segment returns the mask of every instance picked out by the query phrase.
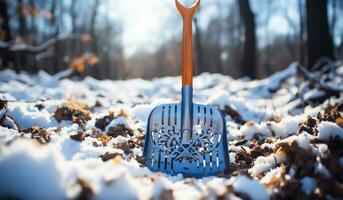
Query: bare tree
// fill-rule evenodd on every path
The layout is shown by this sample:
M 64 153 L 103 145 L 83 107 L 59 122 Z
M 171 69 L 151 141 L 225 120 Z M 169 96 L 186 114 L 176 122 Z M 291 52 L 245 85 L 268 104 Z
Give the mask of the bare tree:
M 256 71 L 257 73 L 256 66 L 256 43 L 255 24 L 254 15 L 251 9 L 250 5 L 249 0 L 237 0 L 239 5 L 240 14 L 244 23 L 245 30 L 245 34 L 244 49 L 243 56 L 241 60 L 241 75 L 245 76 L 249 76 L 251 78 L 256 78 Z
M 332 8 L 332 15 L 330 24 L 331 24 L 330 28 L 330 32 L 333 38 L 334 36 L 334 32 L 336 24 L 337 18 L 337 0 L 333 0 L 331 4 Z
M 304 25 L 305 27 L 304 17 L 303 0 L 298 0 L 298 4 L 299 18 L 299 25 L 300 23 L 299 32 L 299 61 L 301 65 L 305 65 L 305 36 Z
M 267 45 L 265 49 L 265 58 L 263 64 L 264 69 L 266 74 L 270 74 L 272 72 L 271 59 L 271 50 L 270 45 Z M 271 0 L 267 0 L 269 1 L 266 1 L 266 11 L 264 21 L 265 26 L 268 26 L 268 24 L 271 14 L 271 7 L 273 6 L 273 2 Z M 264 36 L 265 38 L 269 40 L 270 36 L 270 31 L 266 28 L 265 27 Z
M 70 12 L 72 27 L 72 33 L 75 33 L 77 28 L 76 25 L 76 20 L 77 16 L 76 7 L 77 0 L 72 0 L 71 3 L 70 8 Z
M 7 0 L 3 0 L 1 1 L 0 2 L 0 22 L 1 20 L 0 26 L 0 30 L 1 36 L 0 40 L 5 41 L 3 42 L 8 42 L 11 40 L 11 36 L 9 24 L 9 19 L 7 10 L 8 6 L 7 4 Z M 4 67 L 8 67 L 9 61 L 8 57 L 11 56 L 7 53 L 2 53 L 1 55 L 1 59 L 2 63 L 0 63 L 0 67 L 2 68 Z
M 196 62 L 197 64 L 195 68 L 196 74 L 199 74 L 205 72 L 205 67 L 203 53 L 203 48 L 201 34 L 198 22 L 198 16 L 197 14 L 194 18 L 195 35 L 195 50 Z
M 24 5 L 23 0 L 18 0 L 18 5 L 17 9 L 19 21 L 19 34 L 23 39 L 26 36 L 27 32 L 27 26 L 25 12 L 25 3 Z
M 330 59 L 334 59 L 332 38 L 330 34 L 328 22 L 327 9 L 327 0 L 306 0 L 307 22 L 307 43 L 308 61 L 307 65 L 309 69 L 313 67 L 317 60 L 323 57 L 329 58 Z
M 59 35 L 60 31 L 60 27 L 58 26 L 57 15 L 57 8 L 59 3 L 61 3 L 60 1 L 56 0 L 52 0 L 52 4 L 50 10 L 51 15 L 50 24 L 51 28 L 53 33 L 52 33 L 54 37 L 58 35 Z
M 206 48 L 205 47 L 206 53 L 206 62 L 208 62 L 204 65 L 208 68 L 206 70 L 207 72 L 216 73 L 221 73 L 222 71 L 222 65 L 221 58 L 220 56 L 222 51 L 221 42 L 222 34 L 223 36 L 221 24 L 222 26 L 222 23 L 221 18 L 215 18 L 210 21 L 208 28 L 208 30 L 206 33 L 206 44 L 205 42 Z
M 98 46 L 96 37 L 95 30 L 96 19 L 98 14 L 99 0 L 94 0 L 94 3 L 92 7 L 90 23 L 89 33 L 92 39 L 91 49 L 93 53 L 97 55 L 98 53 Z M 101 75 L 101 71 L 98 66 L 95 66 L 94 69 L 95 77 L 99 78 Z
M 99 0 L 94 0 L 94 6 L 93 4 L 92 9 L 90 23 L 90 28 L 89 33 L 90 35 L 93 39 L 92 46 L 92 50 L 94 53 L 98 53 L 96 42 L 94 41 L 96 37 L 95 30 L 96 19 L 97 17 L 99 4 Z

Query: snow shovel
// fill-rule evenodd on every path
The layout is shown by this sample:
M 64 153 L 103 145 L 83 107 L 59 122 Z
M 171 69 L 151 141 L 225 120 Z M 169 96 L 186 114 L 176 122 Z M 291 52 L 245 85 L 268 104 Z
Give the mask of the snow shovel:
M 176 0 L 175 0 L 177 9 L 178 9 L 183 19 L 183 35 L 182 58 L 182 99 L 181 103 L 162 104 L 153 109 L 149 116 L 147 124 L 147 129 L 143 154 L 146 159 L 146 165 L 153 171 L 160 171 L 174 175 L 180 173 L 187 177 L 201 177 L 213 175 L 224 172 L 228 168 L 229 162 L 225 121 L 221 113 L 216 107 L 208 105 L 194 104 L 192 101 L 192 82 L 193 77 L 192 50 L 192 18 L 200 4 L 200 0 L 197 0 L 190 8 L 186 8 Z

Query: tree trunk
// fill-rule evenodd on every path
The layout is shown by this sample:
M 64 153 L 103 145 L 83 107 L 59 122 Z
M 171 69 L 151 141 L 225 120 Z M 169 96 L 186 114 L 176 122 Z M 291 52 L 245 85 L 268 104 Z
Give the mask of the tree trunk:
M 314 66 L 318 59 L 325 57 L 330 59 L 334 59 L 333 50 L 332 38 L 330 34 L 329 29 L 327 11 L 327 0 L 306 0 L 307 20 L 307 43 L 308 61 L 307 66 L 309 70 Z
M 202 45 L 201 38 L 200 28 L 199 28 L 197 16 L 196 15 L 194 19 L 195 33 L 195 44 L 196 60 L 197 66 L 195 68 L 196 74 L 200 74 L 204 72 L 205 66 L 204 66 Z
M 254 15 L 251 9 L 250 5 L 249 0 L 237 0 L 239 5 L 240 14 L 242 19 L 244 23 L 245 30 L 245 34 L 244 47 L 243 56 L 241 60 L 241 75 L 244 76 L 248 76 L 251 78 L 256 78 L 256 71 L 257 73 L 256 66 L 256 43 L 255 26 Z
M 72 0 L 71 3 L 69 12 L 70 12 L 71 22 L 72 28 L 71 26 L 71 31 L 74 35 L 77 31 L 78 32 L 76 23 L 78 15 L 77 14 L 76 9 L 77 5 L 77 0 Z M 72 58 L 76 57 L 74 56 L 79 56 L 78 54 L 79 52 L 77 50 L 77 45 L 76 40 L 71 40 L 71 48 L 70 46 L 71 51 L 69 52 L 69 56 Z
M 25 14 L 23 10 L 24 10 L 24 6 L 25 6 L 22 0 L 18 0 L 18 9 L 19 25 L 19 34 L 23 40 L 25 40 L 24 37 L 25 37 L 27 33 L 27 29 L 26 18 Z
M 57 20 L 58 14 L 57 9 L 59 1 L 55 0 L 53 0 L 52 3 L 50 10 L 51 15 L 52 13 L 52 18 L 50 20 L 50 24 L 51 28 L 53 31 L 52 36 L 55 37 L 59 35 L 60 29 L 59 31 L 59 26 Z
M 77 15 L 75 8 L 76 10 L 76 0 L 72 0 L 71 3 L 70 8 L 70 12 L 72 27 L 72 33 L 76 33 L 76 29 L 77 29 L 76 25 L 76 21 Z
M 53 36 L 51 37 L 56 37 L 60 34 L 59 25 L 57 21 L 57 10 L 58 4 L 57 0 L 53 0 L 52 3 L 50 10 L 52 17 L 50 21 L 50 26 L 53 31 L 51 35 Z M 57 41 L 54 45 L 54 52 L 56 56 L 53 58 L 52 63 L 52 73 L 54 73 L 58 72 L 63 64 L 60 62 L 62 57 L 61 55 L 62 53 L 60 50 L 60 43 L 58 42 Z
M 267 41 L 267 44 L 265 48 L 264 57 L 264 62 L 261 63 L 264 63 L 263 66 L 265 70 L 264 71 L 267 76 L 271 74 L 272 72 L 271 59 L 271 48 L 269 40 L 265 40 Z M 264 20 L 264 24 L 267 28 L 269 21 L 271 13 L 272 1 L 273 0 L 268 0 L 266 3 L 266 12 Z M 270 38 L 270 32 L 266 27 L 264 30 L 264 37 L 266 38 Z
M 335 38 L 335 33 L 337 18 L 337 10 L 338 12 L 337 7 L 338 7 L 337 4 L 338 2 L 335 0 L 333 1 L 332 2 L 332 13 L 330 29 L 331 37 L 333 38 Z M 339 53 L 338 49 L 339 50 L 334 43 L 334 39 L 333 40 L 333 54 L 335 58 L 338 58 L 339 57 Z
M 333 0 L 335 1 L 332 1 L 332 14 L 331 21 L 330 32 L 333 38 L 334 38 L 334 31 L 336 26 L 337 16 L 336 7 L 337 9 L 337 0 Z
M 98 46 L 95 31 L 96 17 L 97 19 L 98 10 L 99 0 L 95 0 L 91 16 L 90 24 L 89 28 L 90 27 L 89 33 L 92 39 L 91 48 L 93 53 L 98 56 Z M 94 67 L 93 65 L 94 70 L 94 74 L 96 78 L 102 78 L 101 70 L 98 65 L 97 63 Z
M 24 9 L 25 3 L 24 5 L 23 0 L 18 0 L 18 6 L 17 11 L 19 23 L 19 33 L 20 39 L 24 42 L 22 43 L 27 43 L 27 33 L 28 31 Z M 25 55 L 21 54 L 19 54 L 15 56 L 16 58 L 16 62 L 18 62 L 14 65 L 18 67 L 15 69 L 18 74 L 19 72 L 19 70 L 27 70 L 26 58 Z
M 0 23 L 0 28 L 1 36 L 0 40 L 5 41 L 3 42 L 8 42 L 11 40 L 11 36 L 9 24 L 9 19 L 7 9 L 7 0 L 3 0 L 1 1 L 0 2 L 0 18 L 3 23 Z M 2 63 L 0 64 L 0 68 L 7 68 L 9 63 L 9 55 L 8 53 L 5 53 L 1 54 L 1 59 Z
M 89 32 L 91 37 L 92 37 L 92 49 L 93 53 L 97 54 L 98 53 L 98 49 L 96 41 L 95 27 L 96 17 L 97 19 L 98 8 L 99 0 L 95 0 L 94 3 L 93 9 L 92 11 L 90 24 L 90 28 Z
M 301 65 L 305 65 L 305 52 L 304 41 L 305 43 L 304 36 L 304 16 L 302 0 L 298 0 L 298 4 L 299 18 L 300 27 L 299 34 L 299 61 Z

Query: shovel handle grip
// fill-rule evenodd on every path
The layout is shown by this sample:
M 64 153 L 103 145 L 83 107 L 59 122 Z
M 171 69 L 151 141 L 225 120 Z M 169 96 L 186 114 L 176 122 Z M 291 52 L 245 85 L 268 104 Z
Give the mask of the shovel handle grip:
M 198 9 L 200 5 L 200 0 L 198 0 L 189 8 L 184 7 L 178 0 L 175 0 L 176 6 L 181 15 L 183 19 L 183 32 L 182 53 L 182 85 L 185 86 L 192 86 L 193 78 L 193 68 L 192 49 L 192 18 Z

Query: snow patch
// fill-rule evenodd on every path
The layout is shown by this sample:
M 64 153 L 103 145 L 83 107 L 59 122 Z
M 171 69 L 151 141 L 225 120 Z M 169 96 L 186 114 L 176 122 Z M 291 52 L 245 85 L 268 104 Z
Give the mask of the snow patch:
M 251 199 L 260 200 L 265 200 L 269 199 L 269 195 L 264 187 L 257 181 L 249 178 L 245 176 L 240 176 L 232 178 L 232 185 L 235 191 L 243 193 L 248 195 Z
M 303 117 L 301 116 L 293 116 L 295 117 L 287 118 L 283 118 L 279 123 L 273 122 L 271 122 L 271 128 L 276 135 L 278 136 L 287 137 L 295 133 L 299 130 L 299 124 L 303 121 Z
M 65 181 L 67 174 L 68 168 L 62 155 L 54 147 L 49 145 L 45 146 L 39 146 L 37 144 L 23 140 L 17 140 L 8 147 L 4 148 L 0 157 L 0 196 L 13 197 L 24 199 L 66 199 L 67 195 L 65 191 L 66 182 Z
M 7 113 L 10 116 L 19 124 L 21 128 L 29 128 L 35 125 L 36 126 L 42 127 L 46 128 L 50 126 L 56 126 L 57 124 L 55 120 L 51 120 L 51 115 L 47 110 L 43 110 L 39 111 L 35 106 L 31 104 L 21 103 L 16 103 L 16 104 L 12 106 L 8 106 Z
M 265 157 L 266 156 L 261 156 L 257 158 L 254 162 L 254 166 L 248 170 L 249 173 L 255 176 L 271 169 L 272 168 L 273 168 L 278 164 L 286 161 L 286 156 L 282 154 L 276 154 L 274 153 L 270 155 Z
M 343 129 L 340 127 L 335 123 L 327 121 L 322 121 L 318 126 L 318 138 L 320 139 L 327 140 L 331 138 L 333 138 L 337 136 L 341 138 L 343 138 Z
M 105 131 L 108 132 L 111 127 L 115 127 L 119 125 L 123 125 L 127 128 L 130 129 L 134 129 L 134 125 L 132 120 L 126 118 L 121 116 L 118 117 L 114 119 L 106 126 Z

